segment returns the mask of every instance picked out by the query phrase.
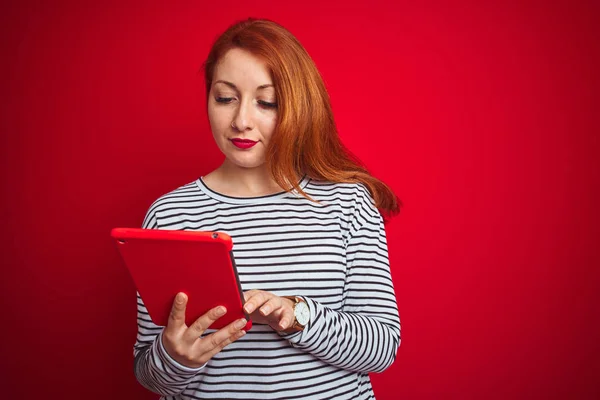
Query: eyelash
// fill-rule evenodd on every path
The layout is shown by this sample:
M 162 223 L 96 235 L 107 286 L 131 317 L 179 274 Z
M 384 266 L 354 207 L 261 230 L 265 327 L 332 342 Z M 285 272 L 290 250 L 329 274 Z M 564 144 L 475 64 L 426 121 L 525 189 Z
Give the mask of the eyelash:
M 260 105 L 266 108 L 272 109 L 276 109 L 277 107 L 277 103 L 273 103 L 262 101 L 258 101 L 259 105 Z M 234 99 L 232 98 L 216 97 L 216 101 L 219 103 L 224 104 L 228 104 Z

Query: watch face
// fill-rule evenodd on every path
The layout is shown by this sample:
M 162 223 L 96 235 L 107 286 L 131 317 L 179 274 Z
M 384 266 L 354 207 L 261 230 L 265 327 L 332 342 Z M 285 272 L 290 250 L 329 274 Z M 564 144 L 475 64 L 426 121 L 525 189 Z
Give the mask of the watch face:
M 296 304 L 295 309 L 295 316 L 299 324 L 305 326 L 308 324 L 310 317 L 310 311 L 307 304 L 306 303 L 301 301 Z

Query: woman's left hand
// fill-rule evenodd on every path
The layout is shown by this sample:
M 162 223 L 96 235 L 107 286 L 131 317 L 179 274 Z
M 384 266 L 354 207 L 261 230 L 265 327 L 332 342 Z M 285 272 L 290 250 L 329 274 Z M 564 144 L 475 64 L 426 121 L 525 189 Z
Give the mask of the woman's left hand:
M 291 327 L 294 320 L 294 312 L 293 310 L 294 302 L 289 299 L 277 296 L 270 292 L 258 290 L 250 290 L 244 293 L 245 300 L 244 311 L 250 315 L 250 319 L 255 323 L 262 324 L 268 324 L 274 330 L 281 332 Z

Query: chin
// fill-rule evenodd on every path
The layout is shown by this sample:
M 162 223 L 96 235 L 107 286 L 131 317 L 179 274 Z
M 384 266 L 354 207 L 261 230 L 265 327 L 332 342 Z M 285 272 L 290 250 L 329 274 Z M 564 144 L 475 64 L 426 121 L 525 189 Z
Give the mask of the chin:
M 232 157 L 227 157 L 227 159 L 231 164 L 236 166 L 240 168 L 248 169 L 252 169 L 260 167 L 264 165 L 265 164 L 264 159 L 256 159 L 252 157 L 253 159 L 246 158 Z

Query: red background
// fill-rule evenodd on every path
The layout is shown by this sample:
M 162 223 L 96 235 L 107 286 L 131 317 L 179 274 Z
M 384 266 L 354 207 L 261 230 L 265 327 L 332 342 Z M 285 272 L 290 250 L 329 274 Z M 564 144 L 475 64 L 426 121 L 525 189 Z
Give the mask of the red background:
M 399 193 L 406 207 L 388 226 L 389 250 L 403 327 L 403 342 L 393 367 L 372 379 L 378 399 L 600 399 L 598 206 L 599 202 L 599 8 L 594 2 L 387 2 L 370 0 L 357 2 L 211 2 L 4 2 L 1 10 L 2 42 L 1 85 L 2 278 L 2 334 L 0 352 L 3 398 L 60 398 L 64 399 L 155 398 L 134 381 L 132 347 L 135 337 L 135 290 L 108 235 L 113 226 L 139 226 L 147 208 L 156 197 L 215 168 L 222 159 L 208 131 L 200 67 L 214 38 L 234 21 L 249 16 L 272 18 L 290 29 L 305 46 L 324 75 L 344 142 Z

